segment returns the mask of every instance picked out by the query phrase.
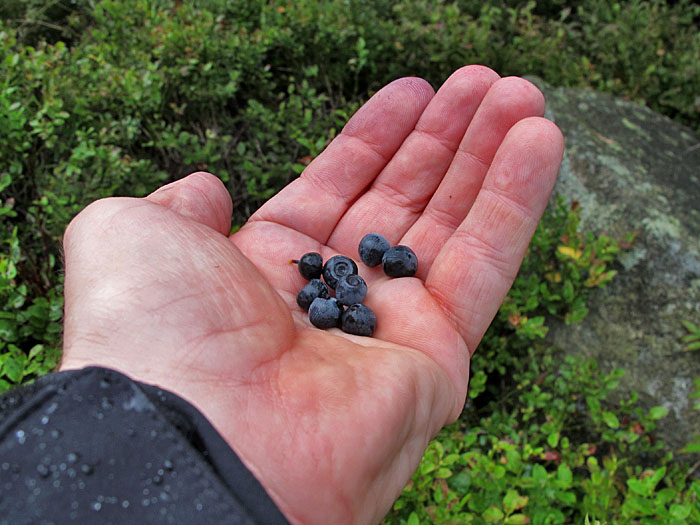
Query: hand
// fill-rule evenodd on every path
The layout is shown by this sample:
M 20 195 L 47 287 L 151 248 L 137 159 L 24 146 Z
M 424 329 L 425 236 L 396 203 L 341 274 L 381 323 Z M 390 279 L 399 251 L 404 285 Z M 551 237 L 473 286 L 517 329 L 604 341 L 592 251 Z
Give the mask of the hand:
M 182 396 L 203 412 L 247 465 L 291 521 L 302 523 L 367 523 L 379 521 L 389 509 L 418 464 L 430 439 L 447 423 L 458 418 L 465 400 L 470 358 L 511 285 L 555 181 L 563 150 L 562 136 L 554 124 L 542 118 L 545 100 L 533 85 L 519 78 L 501 78 L 486 67 L 468 66 L 454 73 L 436 94 L 424 80 L 408 77 L 391 83 L 375 95 L 350 120 L 342 132 L 302 174 L 252 216 L 240 231 L 228 237 L 232 203 L 224 186 L 210 174 L 198 173 L 161 188 L 145 199 L 111 198 L 92 203 L 69 226 L 64 237 L 66 314 L 63 370 L 93 365 L 112 367 L 138 380 L 158 385 Z M 339 252 L 357 260 L 357 244 L 367 232 L 381 232 L 391 243 L 411 246 L 420 260 L 417 277 L 393 279 L 360 263 L 360 273 L 370 286 L 366 301 L 379 319 L 372 338 L 313 328 L 294 300 L 304 281 L 290 260 L 315 250 L 326 259 Z

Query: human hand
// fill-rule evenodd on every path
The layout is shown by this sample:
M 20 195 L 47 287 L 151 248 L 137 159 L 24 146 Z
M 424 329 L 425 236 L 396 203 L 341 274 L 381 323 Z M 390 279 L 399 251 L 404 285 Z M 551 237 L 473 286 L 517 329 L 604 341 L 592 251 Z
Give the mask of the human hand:
M 162 188 L 145 199 L 111 198 L 91 204 L 69 225 L 64 238 L 66 268 L 63 370 L 102 365 L 174 392 L 191 402 L 210 420 L 293 523 L 369 523 L 379 521 L 389 509 L 418 464 L 430 439 L 446 424 L 459 417 L 466 396 L 470 354 L 475 349 L 511 285 L 555 181 L 564 148 L 557 126 L 542 118 L 545 100 L 535 86 L 519 78 L 503 78 L 484 67 L 468 66 L 454 73 L 436 94 L 425 81 L 413 78 L 398 79 L 381 90 L 352 117 L 342 132 L 301 176 L 268 202 L 233 236 L 228 237 L 232 203 L 224 186 L 211 175 L 198 173 Z M 380 269 L 358 266 L 370 289 L 365 302 L 377 314 L 377 328 L 372 338 L 313 328 L 294 300 L 305 281 L 288 261 L 310 251 L 320 252 L 325 260 L 338 252 L 356 259 L 358 242 L 368 232 L 380 232 L 393 244 L 408 244 L 418 255 L 419 269 L 416 277 L 390 279 Z

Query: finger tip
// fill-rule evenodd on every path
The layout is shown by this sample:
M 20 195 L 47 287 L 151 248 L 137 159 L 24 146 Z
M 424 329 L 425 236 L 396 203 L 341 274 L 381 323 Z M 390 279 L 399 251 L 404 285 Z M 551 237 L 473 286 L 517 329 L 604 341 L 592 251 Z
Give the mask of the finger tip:
M 493 88 L 499 98 L 503 98 L 511 101 L 511 104 L 516 104 L 522 107 L 526 107 L 531 115 L 543 116 L 545 109 L 545 97 L 539 88 L 533 83 L 521 77 L 511 76 L 501 78 L 495 82 Z
M 525 118 L 520 121 L 513 127 L 513 131 L 517 133 L 525 133 L 531 141 L 541 144 L 544 143 L 550 146 L 547 150 L 553 157 L 561 159 L 563 155 L 565 144 L 564 136 L 560 128 L 552 121 L 546 118 L 533 116 Z
M 409 76 L 396 79 L 385 86 L 378 94 L 386 94 L 388 98 L 393 98 L 399 96 L 406 99 L 404 103 L 413 105 L 417 107 L 422 111 L 435 94 L 435 90 L 429 82 L 421 77 Z
M 478 64 L 470 64 L 461 67 L 453 72 L 445 83 L 466 77 L 473 80 L 475 77 L 480 78 L 487 82 L 490 85 L 498 81 L 501 77 L 496 71 L 486 66 Z
M 398 78 L 391 82 L 385 87 L 389 88 L 398 87 L 410 89 L 420 93 L 428 93 L 433 94 L 434 90 L 431 84 L 426 80 L 420 77 L 414 76 L 407 76 Z

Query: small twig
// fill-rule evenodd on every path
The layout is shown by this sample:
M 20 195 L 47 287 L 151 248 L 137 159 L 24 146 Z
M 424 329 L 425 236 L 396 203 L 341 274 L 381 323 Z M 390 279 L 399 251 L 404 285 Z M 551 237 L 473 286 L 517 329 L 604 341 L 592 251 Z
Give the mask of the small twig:
M 686 476 L 688 479 L 700 466 L 700 460 L 698 460 L 689 470 Z
M 28 25 L 33 24 L 38 25 L 57 30 L 62 31 L 66 28 L 57 25 L 39 20 L 27 19 L 21 19 L 22 25 L 20 29 Z

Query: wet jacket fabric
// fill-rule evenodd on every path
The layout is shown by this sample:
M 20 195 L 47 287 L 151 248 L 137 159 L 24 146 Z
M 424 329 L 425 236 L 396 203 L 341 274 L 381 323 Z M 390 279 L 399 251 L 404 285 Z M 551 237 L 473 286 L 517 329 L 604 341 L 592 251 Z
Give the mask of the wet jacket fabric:
M 288 523 L 259 483 L 202 414 L 178 396 L 153 386 L 133 381 L 118 372 L 104 368 L 90 367 L 82 370 L 62 372 L 43 377 L 29 386 L 13 390 L 0 397 L 0 523 L 17 524 L 109 523 L 120 524 L 160 523 L 193 524 L 282 524 Z

